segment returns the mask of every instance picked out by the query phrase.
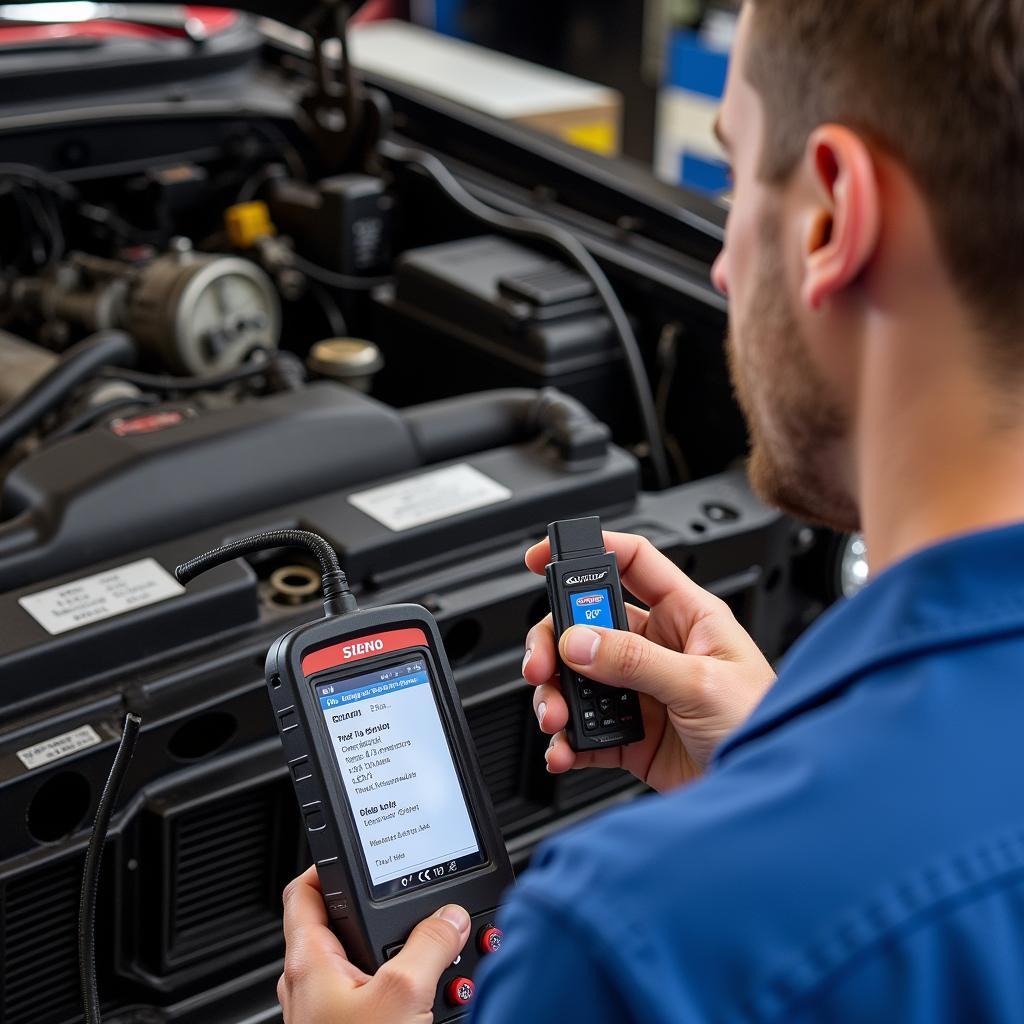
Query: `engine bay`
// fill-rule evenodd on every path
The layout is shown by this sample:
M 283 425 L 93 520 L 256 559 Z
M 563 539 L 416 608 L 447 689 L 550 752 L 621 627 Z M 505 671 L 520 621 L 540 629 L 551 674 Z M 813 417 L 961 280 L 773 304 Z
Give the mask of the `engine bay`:
M 772 658 L 838 595 L 838 541 L 761 506 L 744 478 L 745 430 L 729 385 L 723 346 L 726 313 L 707 276 L 721 239 L 724 211 L 640 173 L 385 81 L 355 76 L 331 27 L 318 37 L 234 11 L 187 7 L 185 20 L 96 22 L 57 34 L 0 22 L 0 326 L 0 804 L 0 1017 L 9 1024 L 59 1024 L 76 1019 L 75 908 L 85 840 L 126 705 L 146 708 L 146 725 L 105 857 L 99 979 L 112 1019 L 217 1022 L 273 1019 L 281 952 L 280 887 L 309 861 L 260 673 L 268 640 L 315 609 L 319 575 L 299 551 L 220 567 L 185 594 L 162 589 L 167 567 L 253 529 L 312 528 L 331 540 L 363 604 L 417 601 L 438 619 L 513 863 L 522 865 L 545 835 L 642 790 L 619 771 L 548 777 L 519 666 L 524 634 L 545 609 L 544 584 L 522 566 L 522 550 L 551 520 L 599 512 L 610 528 L 642 533 L 730 606 Z

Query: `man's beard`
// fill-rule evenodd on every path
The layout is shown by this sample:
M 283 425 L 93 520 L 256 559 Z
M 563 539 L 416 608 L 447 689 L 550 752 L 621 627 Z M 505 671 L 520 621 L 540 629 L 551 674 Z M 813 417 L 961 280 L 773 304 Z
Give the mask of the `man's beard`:
M 849 533 L 859 529 L 859 512 L 854 498 L 843 484 L 839 458 L 844 445 L 849 442 L 849 418 L 812 363 L 785 289 L 785 271 L 779 244 L 779 226 L 776 217 L 768 217 L 762 227 L 761 253 L 753 294 L 741 327 L 731 326 L 727 346 L 732 382 L 749 426 L 751 449 L 748 472 L 754 489 L 765 502 L 799 518 Z

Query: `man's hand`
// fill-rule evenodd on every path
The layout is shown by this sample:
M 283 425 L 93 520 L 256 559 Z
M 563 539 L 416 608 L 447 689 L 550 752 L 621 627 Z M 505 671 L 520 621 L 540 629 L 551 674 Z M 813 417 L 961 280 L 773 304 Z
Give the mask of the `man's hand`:
M 537 687 L 533 704 L 542 730 L 554 737 L 545 756 L 550 773 L 563 773 L 574 767 L 622 767 L 658 791 L 667 791 L 700 775 L 718 744 L 744 722 L 774 681 L 774 671 L 724 602 L 699 587 L 645 539 L 627 534 L 604 533 L 606 548 L 616 553 L 624 587 L 651 608 L 649 612 L 627 605 L 630 633 L 575 625 L 564 633 L 557 646 L 566 665 L 598 683 L 639 690 L 646 740 L 625 747 L 575 754 L 563 733 L 569 716 L 556 671 L 556 642 L 550 615 L 531 629 L 527 638 L 523 674 L 528 683 Z M 530 548 L 525 558 L 529 569 L 541 576 L 551 556 L 547 541 Z
M 340 942 L 329 928 L 316 870 L 312 867 L 284 889 L 284 925 L 286 944 L 284 971 L 278 983 L 278 995 L 286 1024 L 431 1024 L 436 987 L 442 973 L 461 952 L 469 936 L 470 918 L 462 907 L 447 906 L 415 927 L 402 950 L 371 977 L 350 963 Z

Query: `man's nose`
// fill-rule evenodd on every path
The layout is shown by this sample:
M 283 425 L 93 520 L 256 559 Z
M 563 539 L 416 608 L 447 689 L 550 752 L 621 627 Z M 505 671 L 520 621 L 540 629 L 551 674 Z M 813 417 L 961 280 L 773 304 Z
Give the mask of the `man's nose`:
M 728 298 L 728 284 L 726 270 L 726 256 L 724 248 L 715 260 L 711 272 L 711 277 L 712 283 L 716 290 L 724 296 Z

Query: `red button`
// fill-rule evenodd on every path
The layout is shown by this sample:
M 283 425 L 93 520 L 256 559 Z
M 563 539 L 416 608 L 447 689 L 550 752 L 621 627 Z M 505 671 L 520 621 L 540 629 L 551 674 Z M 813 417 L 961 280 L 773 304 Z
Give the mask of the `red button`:
M 489 954 L 497 952 L 501 947 L 503 939 L 503 934 L 502 930 L 494 926 L 487 926 L 480 931 L 478 942 L 480 951 L 484 954 Z
M 464 977 L 456 977 L 445 987 L 445 997 L 450 1006 L 463 1006 L 469 1004 L 475 993 L 475 986 L 471 979 Z

